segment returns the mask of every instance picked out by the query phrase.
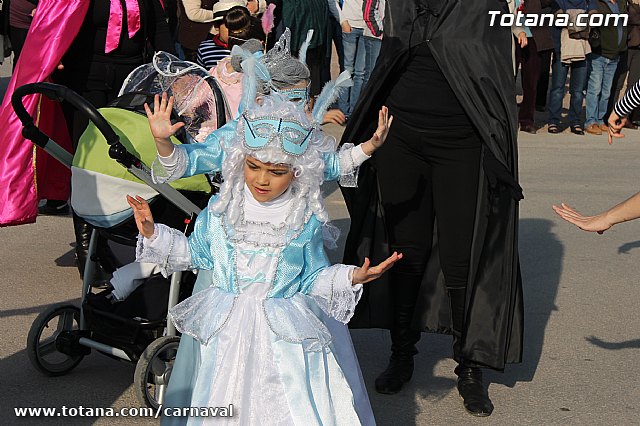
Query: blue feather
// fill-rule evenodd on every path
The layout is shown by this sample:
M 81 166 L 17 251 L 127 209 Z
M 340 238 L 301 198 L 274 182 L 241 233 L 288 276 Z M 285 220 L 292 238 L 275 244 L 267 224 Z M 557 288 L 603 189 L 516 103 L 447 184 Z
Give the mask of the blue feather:
M 313 122 L 317 124 L 322 124 L 324 116 L 327 110 L 337 99 L 342 91 L 347 89 L 349 87 L 353 86 L 353 82 L 349 71 L 344 71 L 339 75 L 337 79 L 326 83 L 321 93 L 317 98 L 312 112 Z
M 314 33 L 314 29 L 310 29 L 309 31 L 308 29 L 307 35 L 305 40 L 301 46 L 299 52 L 299 61 L 303 63 L 304 64 L 306 64 L 306 57 L 307 51 L 312 39 Z

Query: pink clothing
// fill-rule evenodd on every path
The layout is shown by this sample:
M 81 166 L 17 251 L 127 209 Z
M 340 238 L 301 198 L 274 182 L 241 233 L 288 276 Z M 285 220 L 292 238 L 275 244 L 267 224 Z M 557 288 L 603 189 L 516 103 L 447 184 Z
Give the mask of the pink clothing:
M 21 135 L 22 125 L 10 105 L 11 95 L 16 87 L 30 83 L 48 80 L 79 31 L 89 6 L 89 0 L 41 0 L 24 45 L 24 50 L 31 53 L 26 56 L 22 56 L 16 66 L 4 99 L 0 113 L 0 127 L 3 131 L 3 136 L 0 146 L 0 226 L 6 226 L 34 222 L 37 214 L 38 197 L 62 200 L 69 198 L 70 171 L 55 160 L 47 156 Z M 27 111 L 34 117 L 39 128 L 64 148 L 71 150 L 71 141 L 66 128 L 59 104 L 37 94 L 23 99 Z
M 216 66 L 212 68 L 210 72 L 219 84 L 225 96 L 232 118 L 236 118 L 238 115 L 238 111 L 242 93 L 242 82 L 243 74 L 235 71 L 230 71 L 227 69 L 227 65 L 230 61 L 230 56 L 218 62 Z
M 122 30 L 123 16 L 124 12 L 120 0 L 110 0 L 110 15 L 108 23 L 105 48 L 105 53 L 108 53 L 116 49 L 118 46 Z M 128 35 L 130 39 L 140 30 L 141 22 L 138 0 L 125 0 L 127 19 Z

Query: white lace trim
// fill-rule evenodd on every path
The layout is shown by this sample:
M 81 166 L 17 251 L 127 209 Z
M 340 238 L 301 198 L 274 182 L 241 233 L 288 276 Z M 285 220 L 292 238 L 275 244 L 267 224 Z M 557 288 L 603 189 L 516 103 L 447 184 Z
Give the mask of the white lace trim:
M 371 157 L 366 155 L 362 149 L 361 145 L 355 146 L 350 143 L 345 143 L 341 148 L 338 154 L 339 156 L 340 175 L 339 180 L 339 184 L 344 187 L 357 187 L 358 174 L 360 165 L 365 161 Z
M 166 277 L 174 272 L 192 269 L 191 255 L 188 243 L 187 237 L 179 231 L 162 224 L 154 224 L 154 233 L 149 239 L 139 234 L 136 249 L 136 262 L 152 263 L 159 265 L 161 274 Z
M 349 322 L 355 312 L 355 308 L 362 294 L 362 284 L 352 285 L 352 274 L 355 267 L 350 265 L 344 265 L 338 264 L 327 268 L 319 273 L 309 294 L 316 302 L 328 315 L 345 324 Z
M 179 145 L 174 145 L 174 150 L 169 156 L 165 157 L 158 155 L 153 161 L 151 169 L 152 182 L 160 184 L 177 180 L 183 176 L 187 169 L 188 157 L 185 149 Z

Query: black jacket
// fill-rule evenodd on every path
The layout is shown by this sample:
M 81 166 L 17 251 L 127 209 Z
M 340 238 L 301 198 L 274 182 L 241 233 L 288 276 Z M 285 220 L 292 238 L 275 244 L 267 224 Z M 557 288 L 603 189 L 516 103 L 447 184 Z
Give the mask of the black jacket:
M 489 9 L 508 13 L 506 2 L 498 0 L 463 1 L 459 0 L 388 1 L 384 25 L 385 33 L 379 58 L 345 131 L 342 141 L 359 143 L 368 139 L 375 129 L 378 111 L 389 94 L 389 82 L 406 63 L 410 47 L 426 40 L 437 62 L 483 141 L 483 165 L 479 182 L 478 199 L 467 300 L 467 314 L 462 343 L 462 357 L 495 369 L 503 369 L 505 363 L 520 362 L 522 353 L 523 323 L 522 291 L 517 247 L 518 207 L 517 199 L 521 198 L 521 191 L 517 183 L 517 125 L 510 28 L 489 27 Z M 366 255 L 375 263 L 389 255 L 383 212 L 379 199 L 374 157 L 361 167 L 358 188 L 344 188 L 343 193 L 352 220 L 345 250 L 345 264 L 360 264 Z M 439 250 L 434 249 L 425 274 L 413 323 L 423 331 L 451 332 L 449 303 L 437 254 Z M 383 276 L 378 283 L 368 286 L 351 323 L 353 327 L 390 327 L 393 315 L 391 307 L 387 277 Z
M 613 25 L 599 27 L 600 37 L 601 41 L 599 46 L 592 49 L 593 53 L 603 56 L 610 59 L 615 59 L 623 52 L 627 50 L 627 45 L 628 29 L 625 25 L 622 30 L 622 36 L 619 41 L 618 28 L 614 25 Z M 611 15 L 613 13 L 608 5 L 608 0 L 595 0 L 595 6 L 597 9 L 597 13 L 605 14 L 605 21 L 607 15 Z M 626 0 L 616 0 L 620 14 L 627 14 L 627 4 Z

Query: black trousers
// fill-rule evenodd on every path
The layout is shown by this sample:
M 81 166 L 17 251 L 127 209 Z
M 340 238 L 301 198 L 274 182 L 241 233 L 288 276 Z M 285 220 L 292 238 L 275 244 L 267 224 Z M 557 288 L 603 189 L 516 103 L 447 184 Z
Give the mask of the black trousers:
M 28 33 L 28 29 L 14 27 L 10 25 L 9 30 L 9 36 L 14 54 L 13 63 L 13 67 L 14 71 L 26 39 Z
M 464 324 L 464 309 L 475 217 L 482 140 L 473 128 L 430 130 L 419 130 L 397 120 L 391 128 L 387 141 L 376 154 L 375 161 L 391 250 L 403 253 L 403 259 L 390 270 L 390 275 L 394 312 L 394 323 L 391 330 L 392 350 L 395 355 L 408 356 L 417 353 L 415 346 L 420 337 L 420 332 L 411 328 L 416 302 L 426 265 L 431 253 L 434 228 L 437 228 L 439 256 L 451 302 L 454 337 L 454 356 L 457 360 L 458 345 Z

